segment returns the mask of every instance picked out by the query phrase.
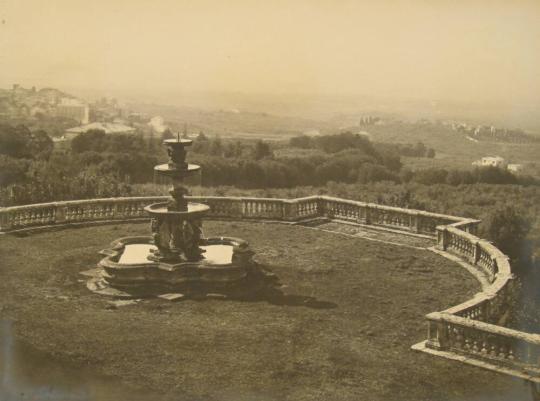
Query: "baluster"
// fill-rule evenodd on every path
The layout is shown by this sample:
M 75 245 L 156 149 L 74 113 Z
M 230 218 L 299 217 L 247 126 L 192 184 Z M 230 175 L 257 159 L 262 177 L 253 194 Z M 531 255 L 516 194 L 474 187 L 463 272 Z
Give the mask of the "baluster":
M 494 341 L 491 345 L 489 352 L 489 355 L 493 357 L 497 357 L 498 353 L 497 352 L 497 348 L 495 343 Z
M 506 352 L 506 348 L 504 344 L 500 344 L 499 349 L 498 357 L 504 359 L 506 359 L 507 355 Z
M 482 342 L 482 347 L 480 351 L 483 355 L 487 355 L 488 353 L 488 347 L 487 338 L 486 340 L 485 336 Z
M 507 347 L 509 348 L 507 359 L 511 360 L 511 361 L 515 360 L 515 357 L 511 346 Z
M 462 349 L 464 348 L 465 344 L 464 340 L 463 329 L 457 328 L 455 328 L 456 336 L 456 344 L 457 348 Z
M 478 353 L 480 349 L 479 349 L 478 345 L 478 341 L 477 339 L 473 339 L 472 343 L 473 343 L 472 347 L 472 351 L 476 353 Z

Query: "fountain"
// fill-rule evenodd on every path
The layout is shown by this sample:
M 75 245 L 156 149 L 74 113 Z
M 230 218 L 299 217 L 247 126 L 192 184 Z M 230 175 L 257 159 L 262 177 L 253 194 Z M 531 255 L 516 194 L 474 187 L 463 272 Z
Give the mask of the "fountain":
M 100 252 L 104 257 L 99 263 L 91 278 L 87 283 L 88 288 L 99 294 L 124 297 L 161 296 L 170 299 L 213 295 L 221 297 L 234 296 L 241 296 L 259 289 L 271 281 L 273 275 L 257 267 L 252 258 L 253 253 L 250 249 L 247 242 L 239 238 L 225 237 L 204 238 L 202 232 L 202 217 L 211 209 L 207 205 L 188 201 L 185 197 L 189 192 L 184 185 L 184 179 L 198 172 L 201 166 L 186 163 L 186 148 L 192 144 L 192 140 L 179 138 L 164 140 L 169 158 L 168 162 L 154 167 L 155 172 L 172 180 L 170 192 L 171 198 L 168 202 L 155 203 L 145 207 L 145 211 L 150 215 L 152 236 L 122 237 L 114 241 L 110 247 Z

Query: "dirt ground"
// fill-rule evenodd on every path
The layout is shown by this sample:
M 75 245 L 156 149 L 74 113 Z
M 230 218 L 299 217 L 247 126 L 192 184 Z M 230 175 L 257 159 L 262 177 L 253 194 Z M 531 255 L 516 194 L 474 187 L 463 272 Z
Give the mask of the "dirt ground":
M 515 382 L 504 376 L 411 351 L 410 346 L 424 339 L 427 333 L 424 314 L 458 304 L 480 289 L 478 283 L 462 268 L 428 251 L 411 249 L 294 226 L 258 223 L 209 221 L 204 224 L 205 235 L 236 236 L 248 240 L 256 253 L 256 261 L 274 272 L 279 278 L 287 295 L 278 302 L 270 299 L 257 302 L 217 300 L 170 302 L 157 299 L 145 300 L 133 305 L 112 309 L 107 299 L 87 291 L 79 273 L 95 266 L 100 257 L 97 253 L 117 237 L 148 234 L 148 224 L 127 224 L 69 229 L 32 234 L 24 237 L 0 236 L 0 318 L 13 320 L 19 338 L 53 357 L 72 364 L 79 364 L 109 376 L 115 376 L 130 386 L 147 389 L 158 399 L 183 400 L 374 400 L 506 400 Z

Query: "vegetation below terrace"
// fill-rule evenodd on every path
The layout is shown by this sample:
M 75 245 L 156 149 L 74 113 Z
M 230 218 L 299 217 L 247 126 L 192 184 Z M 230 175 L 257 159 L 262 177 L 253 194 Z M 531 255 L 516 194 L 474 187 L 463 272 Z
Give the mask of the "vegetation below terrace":
M 190 160 L 202 165 L 202 186 L 228 185 L 246 189 L 267 188 L 288 188 L 307 185 L 322 186 L 330 182 L 357 183 L 361 184 L 379 182 L 399 183 L 444 184 L 454 185 L 483 183 L 498 184 L 538 185 L 538 181 L 531 177 L 517 176 L 498 168 L 478 168 L 471 170 L 429 169 L 414 171 L 401 167 L 400 155 L 432 156 L 435 151 L 420 144 L 412 146 L 373 143 L 364 136 L 347 133 L 315 138 L 299 137 L 291 139 L 292 149 L 298 149 L 298 153 L 279 156 L 280 146 L 260 141 L 223 141 L 219 138 L 209 139 L 202 133 L 196 138 Z M 90 131 L 75 138 L 67 149 L 53 149 L 52 141 L 43 131 L 33 132 L 22 126 L 13 127 L 0 125 L 0 157 L 1 181 L 0 204 L 9 205 L 57 200 L 126 194 L 128 184 L 153 182 L 153 166 L 167 157 L 157 138 L 134 135 L 107 135 L 100 131 Z M 305 153 L 306 147 L 316 151 Z

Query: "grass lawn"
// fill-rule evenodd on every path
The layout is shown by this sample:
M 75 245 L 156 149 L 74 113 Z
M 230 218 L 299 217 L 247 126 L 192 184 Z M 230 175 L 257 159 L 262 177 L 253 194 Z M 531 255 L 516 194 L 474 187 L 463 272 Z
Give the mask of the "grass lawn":
M 410 346 L 426 337 L 425 314 L 463 301 L 479 290 L 479 286 L 465 270 L 428 251 L 416 250 L 294 226 L 258 223 L 205 221 L 205 235 L 237 236 L 249 240 L 256 253 L 256 260 L 276 273 L 289 295 L 314 297 L 319 302 L 280 304 L 269 301 L 245 302 L 213 300 L 172 303 L 154 299 L 111 310 L 107 299 L 88 292 L 78 273 L 93 267 L 99 259 L 97 252 L 119 236 L 148 234 L 148 224 L 128 224 L 70 229 L 34 234 L 20 238 L 9 236 L 0 237 L 0 307 L 2 319 L 14 319 L 17 336 L 39 349 L 69 363 L 85 365 L 106 375 L 119 376 L 124 383 L 156 393 L 152 399 L 197 400 L 465 400 L 506 400 L 514 381 L 504 376 L 410 351 Z

